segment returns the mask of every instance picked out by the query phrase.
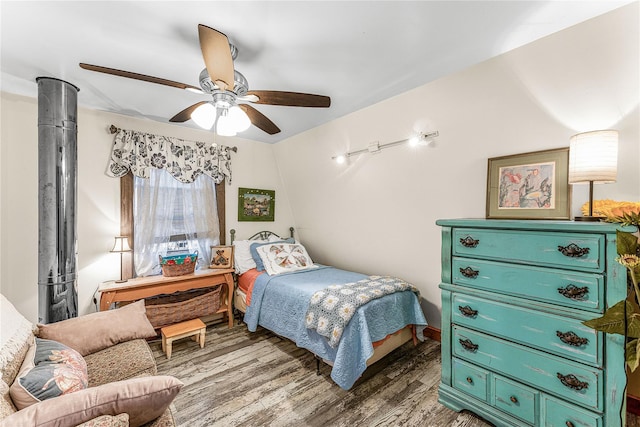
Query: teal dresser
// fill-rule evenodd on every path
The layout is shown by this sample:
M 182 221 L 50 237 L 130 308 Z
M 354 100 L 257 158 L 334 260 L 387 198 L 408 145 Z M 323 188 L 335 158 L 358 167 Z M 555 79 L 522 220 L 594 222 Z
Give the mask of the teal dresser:
M 626 382 L 622 336 L 598 333 L 580 323 L 599 316 L 604 310 L 626 297 L 626 270 L 616 262 L 616 229 L 621 229 L 614 224 L 562 221 L 440 220 L 436 223 L 442 227 L 442 376 L 439 392 L 439 402 L 457 412 L 466 408 L 498 426 L 608 427 L 625 425 L 624 407 Z

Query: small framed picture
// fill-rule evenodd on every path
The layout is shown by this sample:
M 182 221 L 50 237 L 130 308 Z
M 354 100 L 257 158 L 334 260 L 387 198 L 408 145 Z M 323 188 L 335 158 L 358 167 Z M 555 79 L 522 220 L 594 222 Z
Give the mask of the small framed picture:
M 569 148 L 563 148 L 498 157 L 488 159 L 487 197 L 486 206 L 486 217 L 490 219 L 570 219 L 571 187 L 568 183 L 568 168 Z
M 209 268 L 214 269 L 228 269 L 233 268 L 233 260 L 234 246 L 211 246 L 211 259 L 210 263 Z
M 238 221 L 274 221 L 275 199 L 275 190 L 254 189 L 244 188 L 238 188 Z

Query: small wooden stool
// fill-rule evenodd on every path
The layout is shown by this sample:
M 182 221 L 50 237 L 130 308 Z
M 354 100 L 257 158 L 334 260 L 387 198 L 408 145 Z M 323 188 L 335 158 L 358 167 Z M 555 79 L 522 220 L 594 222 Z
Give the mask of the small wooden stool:
M 162 342 L 162 350 L 166 353 L 167 359 L 171 359 L 173 341 L 190 336 L 194 336 L 194 340 L 199 343 L 201 348 L 204 348 L 205 342 L 206 326 L 199 318 L 161 328 Z

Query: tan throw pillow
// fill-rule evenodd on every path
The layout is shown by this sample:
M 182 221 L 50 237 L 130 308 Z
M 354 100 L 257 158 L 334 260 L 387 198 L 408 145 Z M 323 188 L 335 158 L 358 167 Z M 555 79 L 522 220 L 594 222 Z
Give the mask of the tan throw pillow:
M 122 342 L 140 338 L 147 338 L 157 336 L 146 315 L 144 299 L 118 309 L 98 312 L 46 325 L 38 325 L 39 330 L 38 337 L 60 342 L 76 350 L 83 356 L 90 354 Z
M 128 414 L 124 413 L 116 416 L 104 415 L 93 419 L 82 424 L 76 427 L 129 427 L 129 418 Z
M 0 420 L 1 420 L 13 413 L 14 413 L 18 410 L 13 403 L 10 396 L 10 390 L 9 386 L 4 381 L 0 379 Z
M 128 413 L 130 426 L 134 427 L 142 425 L 157 418 L 162 415 L 184 384 L 172 376 L 153 376 L 125 380 L 90 388 L 37 403 L 11 415 L 1 421 L 0 426 L 5 427 L 23 426 L 44 427 L 68 427 L 75 426 L 103 415 L 110 415 L 115 416 L 122 413 Z
M 18 312 L 13 305 L 8 301 L 4 295 L 0 294 L 0 379 L 4 380 L 7 384 L 11 384 L 14 380 L 20 368 L 23 359 L 33 338 L 34 325 Z
M 87 388 L 88 381 L 87 366 L 82 356 L 76 351 L 55 341 L 36 338 L 34 343 L 28 351 L 19 373 L 10 389 L 12 401 L 19 410 L 39 402 Z

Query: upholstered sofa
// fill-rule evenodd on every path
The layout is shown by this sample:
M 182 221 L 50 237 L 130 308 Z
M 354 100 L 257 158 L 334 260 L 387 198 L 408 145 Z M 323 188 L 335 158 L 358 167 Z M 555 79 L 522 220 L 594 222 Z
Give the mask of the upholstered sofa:
M 116 310 L 95 313 L 47 325 L 34 325 L 21 315 L 5 297 L 0 294 L 0 427 L 39 426 L 138 426 L 169 427 L 175 425 L 169 405 L 183 384 L 172 376 L 158 376 L 154 358 L 145 338 L 156 335 L 146 316 L 143 300 Z

